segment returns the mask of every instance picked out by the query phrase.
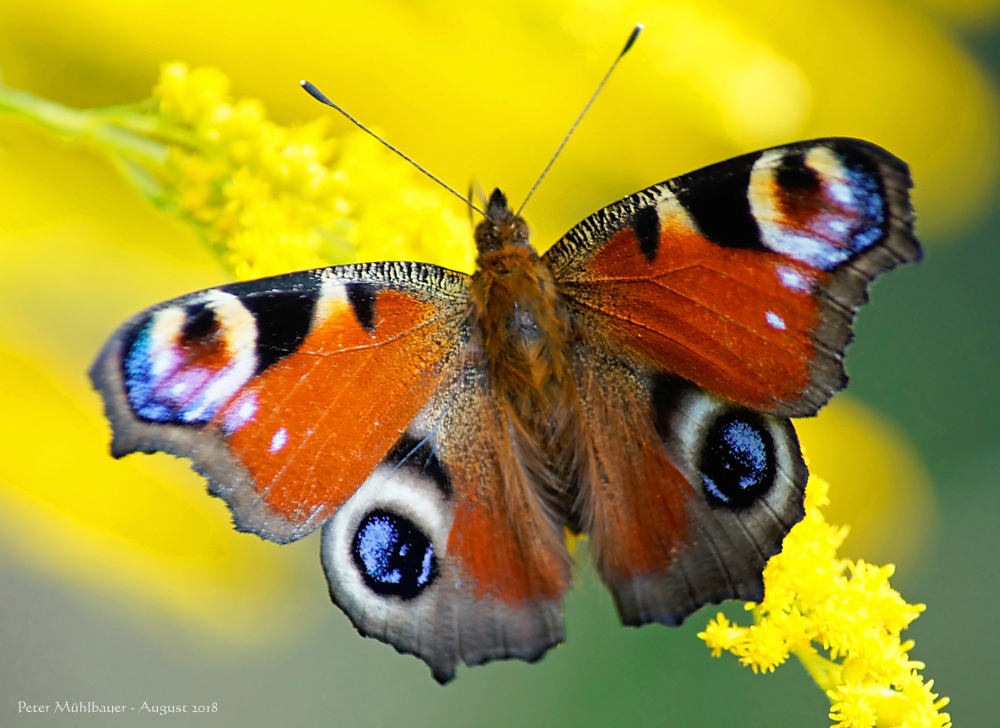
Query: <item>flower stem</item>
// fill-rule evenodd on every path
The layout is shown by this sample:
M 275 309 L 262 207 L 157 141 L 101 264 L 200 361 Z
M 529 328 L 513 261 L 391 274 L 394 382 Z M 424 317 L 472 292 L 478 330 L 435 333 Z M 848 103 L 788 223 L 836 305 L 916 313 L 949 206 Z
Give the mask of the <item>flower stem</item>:
M 20 114 L 48 127 L 64 136 L 89 138 L 102 144 L 120 154 L 140 162 L 150 163 L 159 166 L 167 162 L 168 146 L 141 136 L 126 128 L 129 124 L 115 122 L 137 114 L 115 110 L 118 114 L 110 115 L 96 111 L 75 109 L 34 95 L 27 92 L 12 89 L 0 83 L 0 110 Z
M 794 653 L 819 687 L 825 692 L 832 690 L 840 683 L 841 671 L 841 666 L 837 663 L 823 657 L 810 647 L 796 648 Z

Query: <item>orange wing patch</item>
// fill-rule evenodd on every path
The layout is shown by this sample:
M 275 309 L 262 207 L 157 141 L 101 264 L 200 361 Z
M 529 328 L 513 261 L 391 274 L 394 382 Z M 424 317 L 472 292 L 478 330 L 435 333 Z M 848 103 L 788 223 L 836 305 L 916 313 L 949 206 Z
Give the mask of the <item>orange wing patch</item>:
M 346 500 L 380 462 L 440 383 L 444 330 L 450 328 L 435 305 L 392 289 L 376 293 L 374 329 L 367 331 L 344 296 L 327 295 L 318 303 L 315 326 L 296 351 L 262 373 L 218 415 L 215 425 L 230 433 L 227 441 L 232 454 L 252 475 L 255 490 L 273 512 L 294 523 L 321 522 Z
M 514 515 L 503 502 L 503 493 L 499 488 L 486 498 L 458 502 L 448 548 L 468 577 L 470 587 L 478 600 L 488 598 L 514 605 L 521 605 L 537 600 L 558 600 L 569 587 L 568 556 L 563 545 L 559 552 L 552 552 L 553 539 L 523 524 L 515 528 Z M 515 504 L 515 510 L 524 511 L 525 505 Z
M 640 241 L 631 227 L 619 231 L 598 250 L 587 268 L 592 281 L 564 285 L 584 315 L 602 314 L 615 320 L 607 332 L 644 356 L 651 363 L 746 406 L 766 411 L 773 409 L 776 402 L 794 401 L 811 381 L 810 363 L 815 356 L 814 339 L 822 308 L 810 291 L 829 275 L 773 253 L 718 246 L 696 232 L 679 209 L 664 217 L 658 252 L 652 261 L 642 252 Z
M 745 406 L 779 416 L 810 416 L 846 383 L 843 359 L 855 310 L 867 300 L 867 287 L 876 276 L 904 262 L 919 260 L 922 252 L 912 233 L 913 217 L 907 193 L 910 183 L 906 165 L 874 145 L 851 139 L 824 139 L 777 147 L 723 162 L 635 193 L 582 221 L 544 255 L 570 308 L 592 327 L 601 327 L 658 371 L 675 374 Z
M 644 377 L 588 347 L 578 348 L 577 376 L 581 395 L 581 410 L 590 454 L 587 460 L 593 472 L 586 473 L 583 479 L 587 509 L 583 515 L 583 530 L 591 537 L 596 564 L 603 578 L 613 589 L 638 577 L 665 572 L 674 561 L 676 553 L 688 545 L 690 534 L 687 504 L 693 493 L 691 486 L 670 460 L 655 426 L 654 392 Z
M 569 557 L 563 538 L 562 525 L 551 519 L 542 505 L 538 493 L 520 466 L 500 412 L 478 392 L 465 388 L 457 396 L 443 425 L 439 443 L 442 457 L 455 485 L 456 510 L 447 551 L 460 566 L 478 600 L 487 598 L 513 605 L 522 605 L 538 600 L 558 600 L 569 587 Z

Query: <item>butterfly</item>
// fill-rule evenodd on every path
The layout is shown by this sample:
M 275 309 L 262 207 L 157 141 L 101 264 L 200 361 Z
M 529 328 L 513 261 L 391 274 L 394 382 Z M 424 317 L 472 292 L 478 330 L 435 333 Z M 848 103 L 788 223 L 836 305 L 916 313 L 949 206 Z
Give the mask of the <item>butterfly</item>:
M 741 156 L 642 190 L 594 213 L 540 255 L 532 248 L 526 223 L 495 189 L 475 230 L 478 270 L 471 276 L 417 261 L 343 265 L 220 286 L 159 304 L 126 321 L 109 340 L 90 371 L 113 427 L 112 455 L 162 451 L 188 458 L 231 509 L 236 529 L 284 544 L 322 528 L 321 553 L 331 596 L 360 632 L 424 659 L 439 682 L 451 680 L 457 666 L 513 657 L 534 662 L 565 637 L 560 603 L 572 580 L 567 532 L 587 535 L 595 567 L 627 625 L 676 624 L 703 605 L 729 599 L 759 600 L 763 593 L 762 569 L 802 514 L 807 470 L 790 418 L 812 416 L 847 382 L 843 362 L 855 315 L 876 275 L 923 256 L 914 235 L 907 165 L 878 146 L 857 139 L 831 138 L 791 144 Z

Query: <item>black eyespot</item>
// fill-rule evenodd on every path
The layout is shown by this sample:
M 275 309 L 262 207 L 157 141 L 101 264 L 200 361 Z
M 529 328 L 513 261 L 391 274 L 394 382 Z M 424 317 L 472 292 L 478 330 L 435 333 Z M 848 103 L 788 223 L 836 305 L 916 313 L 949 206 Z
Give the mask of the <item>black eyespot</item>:
M 397 597 L 405 601 L 415 598 L 436 579 L 439 572 L 432 542 L 416 525 L 403 516 L 381 509 L 371 512 L 361 521 L 354 538 L 352 548 L 353 560 L 367 586 L 378 595 Z
M 809 193 L 818 191 L 822 183 L 817 172 L 806 164 L 804 152 L 788 153 L 781 159 L 775 170 L 776 180 L 781 191 L 787 193 Z
M 760 417 L 744 411 L 726 413 L 712 425 L 707 435 L 701 455 L 700 473 L 711 505 L 735 509 L 747 508 L 766 493 L 774 482 L 776 469 L 774 441 L 765 421 Z
M 210 334 L 217 327 L 218 323 L 215 313 L 206 303 L 190 304 L 185 309 L 185 320 L 182 328 L 181 337 L 183 342 L 189 342 L 201 340 Z

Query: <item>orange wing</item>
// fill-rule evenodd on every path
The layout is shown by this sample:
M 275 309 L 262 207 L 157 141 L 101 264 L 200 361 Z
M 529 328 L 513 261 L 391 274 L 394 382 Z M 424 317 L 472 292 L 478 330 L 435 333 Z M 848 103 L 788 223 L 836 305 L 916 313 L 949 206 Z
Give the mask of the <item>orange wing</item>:
M 164 451 L 186 457 L 209 479 L 211 492 L 229 503 L 237 528 L 280 542 L 297 539 L 320 525 L 365 481 L 439 386 L 445 370 L 462 346 L 468 277 L 433 266 L 408 263 L 384 263 L 328 268 L 210 289 L 167 302 L 135 316 L 113 335 L 91 370 L 92 380 L 103 395 L 114 432 L 112 454 Z
M 90 371 L 103 397 L 114 432 L 112 454 L 164 451 L 187 457 L 209 480 L 211 492 L 227 500 L 238 528 L 280 542 L 297 539 L 323 523 L 323 559 L 332 597 L 361 632 L 425 659 L 440 682 L 453 678 L 456 666 L 504 658 L 536 659 L 564 637 L 559 603 L 569 584 L 569 560 L 560 523 L 551 520 L 517 461 L 505 423 L 484 381 L 485 371 L 464 361 L 468 277 L 436 267 L 407 262 L 334 267 L 221 287 L 178 298 L 139 314 L 115 332 Z
M 780 416 L 806 416 L 814 413 L 847 383 L 842 361 L 855 309 L 866 300 L 867 285 L 880 273 L 922 256 L 912 233 L 912 215 L 907 195 L 910 182 L 905 164 L 878 147 L 855 139 L 826 139 L 779 147 L 733 159 L 655 186 L 617 202 L 580 223 L 545 254 L 568 306 L 575 314 L 642 356 L 655 370 L 672 373 L 745 406 Z

